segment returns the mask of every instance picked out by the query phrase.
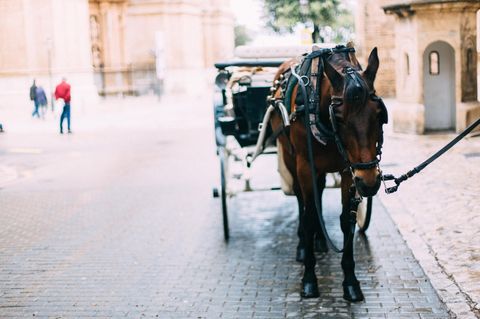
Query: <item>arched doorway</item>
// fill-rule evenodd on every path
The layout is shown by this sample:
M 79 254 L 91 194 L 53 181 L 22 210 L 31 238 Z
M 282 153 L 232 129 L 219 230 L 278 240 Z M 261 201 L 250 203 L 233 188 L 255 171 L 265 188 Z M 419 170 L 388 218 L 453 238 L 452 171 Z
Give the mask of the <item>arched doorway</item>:
M 425 130 L 442 130 L 455 128 L 455 54 L 454 49 L 447 43 L 442 41 L 438 41 L 430 44 L 426 49 L 423 58 L 424 63 L 423 74 L 424 94 L 425 116 Z

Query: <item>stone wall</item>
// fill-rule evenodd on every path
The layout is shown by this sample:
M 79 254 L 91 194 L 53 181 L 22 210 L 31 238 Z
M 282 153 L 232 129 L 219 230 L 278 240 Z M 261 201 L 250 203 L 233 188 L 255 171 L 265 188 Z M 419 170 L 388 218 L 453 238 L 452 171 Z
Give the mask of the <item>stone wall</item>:
M 101 90 L 104 94 L 127 93 L 141 94 L 150 91 L 156 91 L 163 80 L 167 90 L 182 90 L 183 83 L 186 79 L 198 77 L 198 72 L 213 65 L 214 61 L 230 57 L 233 52 L 233 16 L 229 9 L 229 2 L 218 0 L 179 0 L 175 1 L 155 0 L 90 0 L 90 15 L 98 17 L 101 36 L 99 42 L 100 50 L 99 59 L 103 61 L 96 69 L 102 86 Z M 205 81 L 201 79 L 195 86 Z M 163 70 L 158 73 L 157 67 Z
M 477 56 L 476 47 L 477 36 L 476 32 L 478 3 L 435 3 L 424 5 L 420 3 L 411 5 L 408 9 L 403 8 L 392 9 L 390 13 L 395 16 L 396 56 L 396 98 L 401 105 L 393 115 L 394 129 L 401 132 L 425 133 L 425 115 L 424 54 L 431 43 L 445 42 L 454 50 L 454 79 L 455 129 L 459 131 L 466 127 L 469 123 L 470 114 L 480 107 L 477 101 Z M 406 60 L 407 55 L 409 59 L 408 66 Z M 447 100 L 444 105 L 448 106 Z
M 378 53 L 380 61 L 380 66 L 375 84 L 376 88 L 378 94 L 385 97 L 392 97 L 396 95 L 395 88 L 396 83 L 395 72 L 395 49 L 394 18 L 384 13 L 382 6 L 396 2 L 399 0 L 358 0 L 357 5 L 355 20 L 356 46 L 358 53 L 359 60 L 365 68 L 369 53 L 374 47 L 378 47 Z
M 67 1 L 57 0 L 1 0 L 0 5 L 0 78 L 0 106 L 28 102 L 28 90 L 34 77 L 43 86 L 50 96 L 50 87 L 54 87 L 60 80 L 65 75 L 72 85 L 72 103 L 86 103 L 95 100 L 97 96 L 93 81 L 88 24 L 88 6 L 85 0 L 71 0 Z
M 165 90 L 174 92 L 201 90 L 205 81 L 201 74 L 204 68 L 212 67 L 215 61 L 232 57 L 234 46 L 233 23 L 233 15 L 229 10 L 228 2 L 215 0 L 194 0 L 170 2 L 166 1 L 145 1 L 137 0 L 129 2 L 127 17 L 127 27 L 126 42 L 129 49 L 127 53 L 127 63 L 132 64 L 150 65 L 154 66 L 155 60 L 155 34 L 160 32 L 163 45 L 163 61 L 159 62 L 165 66 Z M 142 37 L 136 36 L 141 29 Z
M 392 117 L 395 131 L 423 133 L 425 129 L 425 118 L 423 68 L 423 55 L 428 45 L 436 41 L 445 41 L 455 50 L 455 75 L 456 131 L 460 130 L 466 126 L 479 107 L 477 102 L 478 72 L 477 68 L 478 58 L 477 44 L 480 16 L 477 11 L 479 4 L 472 1 L 425 3 L 420 1 L 377 0 L 361 0 L 357 2 L 356 19 L 356 39 L 360 60 L 366 61 L 369 51 L 374 46 L 379 47 L 380 67 L 376 83 L 377 92 L 383 96 L 396 97 L 398 106 Z M 396 9 L 386 15 L 382 7 L 395 4 Z
M 228 1 L 217 0 L 0 0 L 0 104 L 10 104 L 15 100 L 28 103 L 28 90 L 34 77 L 49 92 L 64 75 L 72 85 L 73 101 L 80 98 L 84 103 L 98 97 L 98 91 L 102 94 L 140 94 L 158 90 L 163 80 L 171 89 L 193 90 L 206 81 L 199 75 L 205 67 L 211 67 L 214 61 L 231 57 L 234 47 L 233 18 Z M 164 59 L 159 65 L 164 69 L 163 75 L 157 73 L 156 57 L 161 53 Z M 156 44 L 160 32 L 163 36 L 163 50 L 158 50 Z M 184 79 L 197 80 L 195 85 L 185 88 Z

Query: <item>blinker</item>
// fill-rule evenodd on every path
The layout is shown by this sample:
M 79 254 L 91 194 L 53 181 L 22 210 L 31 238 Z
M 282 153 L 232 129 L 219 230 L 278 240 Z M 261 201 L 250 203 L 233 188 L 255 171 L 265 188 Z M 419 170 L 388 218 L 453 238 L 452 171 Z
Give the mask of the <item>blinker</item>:
M 381 124 L 387 124 L 388 122 L 388 112 L 386 106 L 381 98 L 379 97 L 378 97 L 374 92 L 370 94 L 371 99 L 379 103 L 380 112 L 379 115 L 379 119 Z
M 353 81 L 356 88 L 361 88 L 362 86 L 358 79 L 356 75 L 356 73 L 354 69 L 350 67 L 346 67 L 345 69 L 344 67 L 344 73 L 348 76 L 350 76 Z
M 347 96 L 349 100 L 353 101 L 357 101 L 361 99 L 361 97 L 364 97 L 364 84 L 363 86 L 361 80 L 359 77 L 356 71 L 351 67 L 347 67 L 343 68 L 343 70 L 344 75 L 345 73 L 345 77 L 347 80 L 345 86 L 346 93 L 348 92 Z

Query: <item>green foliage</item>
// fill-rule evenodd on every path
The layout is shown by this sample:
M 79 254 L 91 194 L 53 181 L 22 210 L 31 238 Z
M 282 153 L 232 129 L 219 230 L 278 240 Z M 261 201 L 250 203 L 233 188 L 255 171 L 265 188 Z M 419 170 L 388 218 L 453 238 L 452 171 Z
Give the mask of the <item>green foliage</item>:
M 235 25 L 234 30 L 234 34 L 235 38 L 234 43 L 235 41 L 235 47 L 240 45 L 244 45 L 251 41 L 251 38 L 248 30 L 245 25 Z
M 330 41 L 341 40 L 353 31 L 353 19 L 350 13 L 343 6 L 341 0 L 264 0 L 264 6 L 267 16 L 267 26 L 277 32 L 292 32 L 295 26 L 301 23 L 308 25 L 313 26 L 314 30 L 313 36 L 315 41 L 322 41 L 327 36 Z

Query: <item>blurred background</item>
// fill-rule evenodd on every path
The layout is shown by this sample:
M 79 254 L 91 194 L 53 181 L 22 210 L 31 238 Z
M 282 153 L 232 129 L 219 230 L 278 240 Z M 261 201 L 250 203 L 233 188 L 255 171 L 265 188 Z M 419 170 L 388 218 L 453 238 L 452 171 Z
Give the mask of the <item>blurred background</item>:
M 394 98 L 406 112 L 393 114 L 395 130 L 421 134 L 428 130 L 447 129 L 460 130 L 480 114 L 477 102 L 478 18 L 479 1 L 460 1 L 336 0 L 320 1 L 298 0 L 279 1 L 265 0 L 166 0 L 162 1 L 144 0 L 1 0 L 0 5 L 0 106 L 25 103 L 26 91 L 34 78 L 42 84 L 48 96 L 62 76 L 66 76 L 74 87 L 77 105 L 92 105 L 100 97 L 174 93 L 203 93 L 212 73 L 205 73 L 216 61 L 230 59 L 235 56 L 234 48 L 243 45 L 255 46 L 306 45 L 313 43 L 343 43 L 354 40 L 360 61 L 364 63 L 369 52 L 376 45 L 379 49 L 381 68 L 377 81 L 377 91 L 381 96 Z M 441 108 L 427 107 L 437 103 L 438 92 L 446 106 Z M 432 68 L 446 70 L 438 75 L 431 72 Z

